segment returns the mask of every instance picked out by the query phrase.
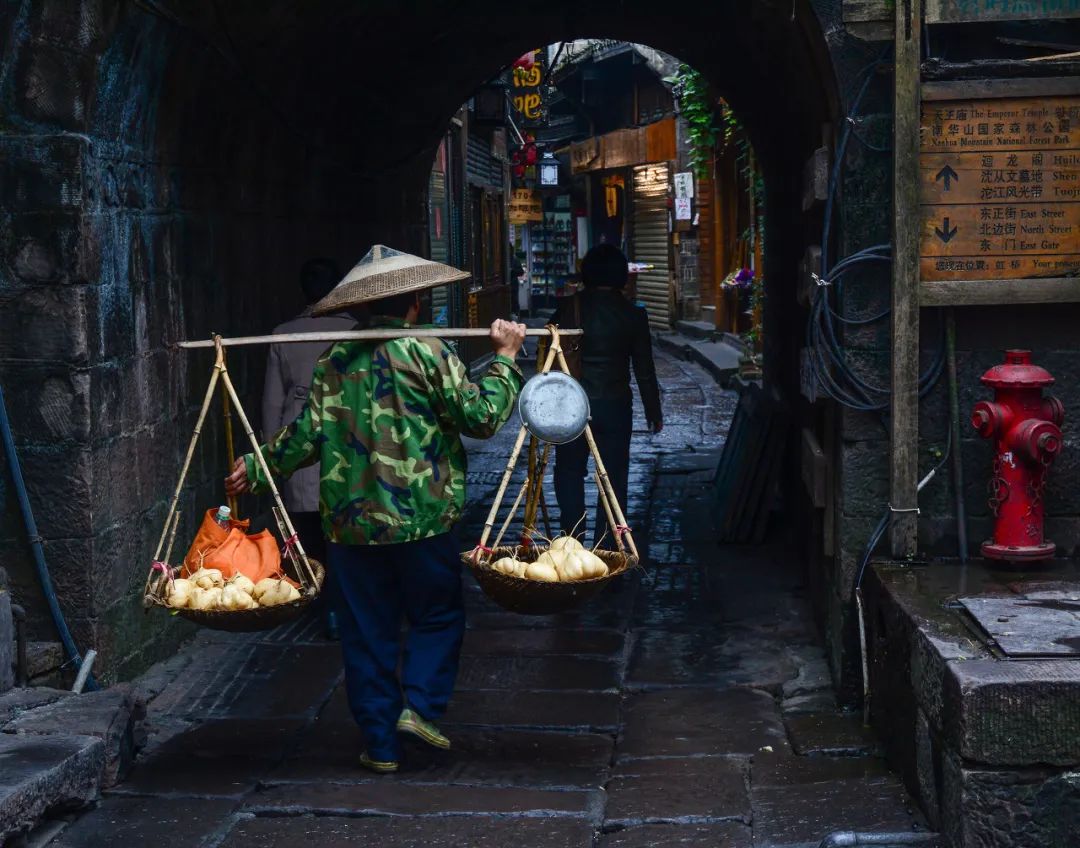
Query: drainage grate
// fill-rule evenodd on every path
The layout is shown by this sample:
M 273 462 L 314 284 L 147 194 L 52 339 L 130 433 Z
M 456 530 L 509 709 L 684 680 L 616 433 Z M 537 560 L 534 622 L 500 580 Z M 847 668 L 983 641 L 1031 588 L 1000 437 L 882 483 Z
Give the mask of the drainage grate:
M 1080 586 L 1070 589 L 1038 591 L 1017 597 L 985 596 L 960 598 L 959 602 L 1006 655 L 1011 658 L 1040 657 L 1080 657 Z

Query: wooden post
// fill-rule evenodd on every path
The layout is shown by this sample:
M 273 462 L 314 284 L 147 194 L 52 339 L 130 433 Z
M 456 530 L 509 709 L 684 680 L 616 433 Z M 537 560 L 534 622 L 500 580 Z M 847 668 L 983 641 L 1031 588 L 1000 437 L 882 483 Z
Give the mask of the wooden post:
M 895 56 L 894 109 L 892 332 L 892 359 L 890 507 L 892 511 L 891 552 L 895 558 L 914 554 L 917 549 L 917 525 L 919 329 L 919 256 L 920 216 L 919 212 L 920 82 L 922 0 L 898 0 L 895 4 Z

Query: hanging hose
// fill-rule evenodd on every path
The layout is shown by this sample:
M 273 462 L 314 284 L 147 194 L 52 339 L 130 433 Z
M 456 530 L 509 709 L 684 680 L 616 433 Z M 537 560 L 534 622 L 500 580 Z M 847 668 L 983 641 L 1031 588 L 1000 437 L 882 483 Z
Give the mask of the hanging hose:
M 957 525 L 958 545 L 958 554 L 962 564 L 966 564 L 968 553 L 968 542 L 962 456 L 961 445 L 957 370 L 956 361 L 956 335 L 955 318 L 953 308 L 949 307 L 946 311 L 947 368 L 951 429 L 953 483 L 954 489 Z
M 935 842 L 940 838 L 938 834 L 926 831 L 903 831 L 891 833 L 877 833 L 846 831 L 837 831 L 826 835 L 819 844 L 818 848 L 849 848 L 853 846 L 896 846 L 919 845 Z
M 5 454 L 30 544 L 39 581 L 51 615 L 68 659 L 78 670 L 82 664 L 82 658 L 78 651 L 60 607 L 46 562 L 42 544 L 33 515 L 15 446 L 2 388 L 0 388 L 0 431 L 3 441 Z M 89 676 L 85 687 L 92 692 L 98 688 L 93 676 Z

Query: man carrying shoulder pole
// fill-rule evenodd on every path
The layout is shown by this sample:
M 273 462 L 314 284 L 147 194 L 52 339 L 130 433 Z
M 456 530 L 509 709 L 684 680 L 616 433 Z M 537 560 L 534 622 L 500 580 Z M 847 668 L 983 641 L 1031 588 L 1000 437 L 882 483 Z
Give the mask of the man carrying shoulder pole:
M 465 367 L 442 340 L 404 336 L 388 341 L 337 342 L 318 360 L 307 404 L 294 422 L 277 433 L 260 449 L 271 471 L 286 477 L 303 466 L 320 463 L 320 514 L 328 545 L 329 573 L 339 592 L 339 621 L 349 704 L 367 743 L 359 764 L 380 774 L 398 770 L 401 733 L 443 750 L 451 744 L 432 722 L 443 715 L 454 686 L 465 625 L 461 580 L 460 545 L 452 531 L 464 508 L 466 455 L 460 436 L 491 438 L 509 418 L 524 379 L 515 361 L 525 336 L 524 325 L 498 320 L 489 332 L 496 357 L 479 383 L 469 382 Z M 317 315 L 368 305 L 374 325 L 410 329 L 420 312 L 419 291 L 465 278 L 464 272 L 377 245 L 313 311 Z M 259 490 L 266 485 L 252 453 L 239 459 L 225 486 L 230 495 Z M 403 617 L 409 624 L 399 681 L 400 626 Z

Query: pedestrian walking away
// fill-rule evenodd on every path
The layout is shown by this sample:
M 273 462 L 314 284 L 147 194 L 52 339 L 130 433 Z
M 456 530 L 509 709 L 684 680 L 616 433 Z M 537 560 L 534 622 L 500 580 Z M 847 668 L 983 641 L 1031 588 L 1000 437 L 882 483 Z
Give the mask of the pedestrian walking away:
M 661 432 L 663 419 L 646 310 L 630 302 L 623 293 L 629 274 L 627 257 L 614 245 L 602 244 L 590 249 L 581 263 L 584 291 L 559 303 L 553 321 L 560 326 L 584 328 L 577 354 L 570 359 L 579 364 L 573 367 L 590 400 L 592 431 L 619 503 L 627 503 L 633 396 L 629 378 L 632 365 L 651 433 Z M 583 531 L 586 508 L 584 484 L 589 454 L 584 437 L 556 448 L 555 487 L 562 530 L 567 533 Z M 613 549 L 616 528 L 609 527 L 601 502 L 597 504 L 593 540 Z
M 327 346 L 324 342 L 273 344 L 269 350 L 264 386 L 262 410 L 263 437 L 268 438 L 297 418 L 306 404 L 316 363 Z M 342 278 L 337 262 L 328 258 L 314 258 L 305 263 L 300 272 L 300 283 L 307 305 L 299 316 L 276 327 L 273 334 L 346 331 L 355 328 L 356 321 L 348 314 L 313 316 L 312 307 L 330 292 Z M 313 466 L 299 469 L 280 487 L 283 500 L 305 551 L 320 562 L 327 564 L 326 544 L 319 515 L 319 469 Z M 335 581 L 327 581 L 321 598 L 327 637 L 333 639 L 338 637 L 334 598 Z
M 339 617 L 349 705 L 367 743 L 359 764 L 379 773 L 398 770 L 401 733 L 439 749 L 451 744 L 433 723 L 443 714 L 453 690 L 465 626 L 459 546 L 453 532 L 465 504 L 466 453 L 460 437 L 491 438 L 508 419 L 524 380 L 515 360 L 525 336 L 525 326 L 497 319 L 489 331 L 495 358 L 477 384 L 469 381 L 465 367 L 442 340 L 407 336 L 420 311 L 419 290 L 461 278 L 458 270 L 376 246 L 313 311 L 316 315 L 368 306 L 372 325 L 402 330 L 403 336 L 390 340 L 335 343 L 317 362 L 306 404 L 297 418 L 259 447 L 272 473 L 288 477 L 300 468 L 317 463 L 320 469 L 319 510 L 328 545 L 329 573 L 339 592 Z M 260 492 L 267 483 L 252 453 L 240 458 L 225 485 L 229 493 Z M 403 617 L 408 624 L 400 675 L 398 671 Z

